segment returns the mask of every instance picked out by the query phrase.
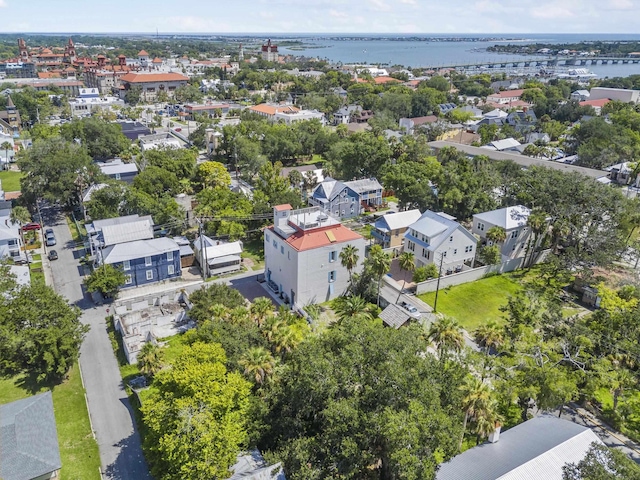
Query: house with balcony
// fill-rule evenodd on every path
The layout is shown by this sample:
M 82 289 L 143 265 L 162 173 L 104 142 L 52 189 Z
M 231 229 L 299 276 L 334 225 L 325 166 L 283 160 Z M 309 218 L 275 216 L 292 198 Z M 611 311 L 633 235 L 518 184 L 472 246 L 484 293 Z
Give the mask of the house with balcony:
M 120 269 L 125 273 L 126 277 L 124 288 L 133 287 L 181 277 L 181 264 L 180 247 L 176 241 L 170 238 L 154 238 L 153 219 L 149 216 L 130 215 L 130 216 L 95 221 L 90 224 L 86 225 L 91 253 L 96 268 L 104 264 L 108 264 Z
M 528 219 L 531 212 L 527 207 L 521 205 L 513 206 L 477 214 L 473 216 L 473 222 L 472 233 L 478 236 L 481 240 L 482 244 L 491 246 L 493 242 L 487 239 L 487 233 L 491 228 L 496 227 L 502 228 L 505 231 L 506 237 L 504 241 L 499 243 L 503 261 L 511 259 L 524 257 L 526 255 L 529 242 L 531 235 L 531 230 L 527 225 Z
M 462 269 L 466 265 L 471 266 L 475 258 L 477 239 L 470 232 L 457 222 L 455 218 L 443 212 L 438 213 L 427 210 L 418 220 L 409 226 L 405 234 L 405 244 L 404 249 L 414 254 L 416 268 L 431 264 L 442 265 L 443 272 L 451 272 Z
M 165 92 L 169 98 L 173 98 L 176 90 L 180 87 L 187 85 L 189 78 L 179 73 L 132 73 L 130 72 L 120 78 L 121 87 L 120 88 L 120 95 L 121 99 L 125 99 L 126 92 L 133 88 L 139 87 L 141 92 L 140 95 L 142 100 L 148 102 L 155 101 L 160 92 Z
M 227 242 L 220 240 L 214 240 L 204 235 L 196 238 L 194 242 L 194 253 L 195 259 L 201 266 L 205 264 L 204 272 L 209 276 L 220 275 L 238 271 L 242 268 L 242 260 L 243 244 L 241 241 Z
M 357 249 L 360 262 L 354 273 L 360 270 L 365 254 L 365 239 L 359 234 L 342 225 L 340 221 L 326 214 L 322 209 L 315 207 L 298 210 L 294 210 L 289 204 L 274 206 L 273 214 L 274 224 L 264 230 L 265 277 L 271 290 L 293 306 L 303 307 L 312 303 L 322 303 L 333 299 L 343 294 L 349 285 L 349 273 L 340 260 L 340 252 L 349 245 L 353 246 Z
M 404 243 L 404 235 L 409 227 L 421 217 L 421 212 L 417 209 L 407 211 L 387 214 L 380 217 L 375 223 L 371 233 L 375 243 L 381 245 L 383 249 L 392 248 L 400 248 Z
M 375 208 L 382 205 L 383 201 L 382 197 L 383 187 L 375 178 L 364 179 L 344 182 L 327 177 L 315 187 L 309 199 L 309 203 L 313 206 L 319 207 L 326 213 L 336 218 L 349 218 L 360 215 L 364 208 Z

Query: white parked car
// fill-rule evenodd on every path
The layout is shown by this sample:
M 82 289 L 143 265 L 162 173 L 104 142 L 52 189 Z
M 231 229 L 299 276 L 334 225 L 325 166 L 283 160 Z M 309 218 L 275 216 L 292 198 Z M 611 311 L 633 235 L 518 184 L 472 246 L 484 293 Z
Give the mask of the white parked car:
M 406 302 L 402 302 L 401 301 L 400 306 L 407 311 L 412 318 L 419 319 L 421 318 L 421 314 L 415 306 L 410 304 Z

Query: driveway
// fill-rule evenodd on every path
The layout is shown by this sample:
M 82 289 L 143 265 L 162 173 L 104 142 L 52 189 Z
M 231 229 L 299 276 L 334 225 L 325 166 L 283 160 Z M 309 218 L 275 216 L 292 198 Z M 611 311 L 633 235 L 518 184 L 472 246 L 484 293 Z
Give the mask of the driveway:
M 50 263 L 55 290 L 83 310 L 81 321 L 91 327 L 83 343 L 80 353 L 80 363 L 88 400 L 89 411 L 99 447 L 102 469 L 105 478 L 117 480 L 142 480 L 151 479 L 142 451 L 140 438 L 136 428 L 132 409 L 125 391 L 117 363 L 106 328 L 106 307 L 95 307 L 89 298 L 83 294 L 82 281 L 78 260 L 74 256 L 72 239 L 64 217 L 56 209 L 48 208 L 42 211 L 45 225 L 53 227 L 57 240 L 56 250 L 59 256 L 58 260 Z

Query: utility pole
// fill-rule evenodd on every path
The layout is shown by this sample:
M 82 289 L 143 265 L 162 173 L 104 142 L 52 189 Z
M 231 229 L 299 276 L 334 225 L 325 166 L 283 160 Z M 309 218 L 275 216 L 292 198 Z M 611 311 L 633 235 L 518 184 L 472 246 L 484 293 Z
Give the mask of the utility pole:
M 437 305 L 439 289 L 441 276 L 442 272 L 442 268 L 444 256 L 444 251 L 440 256 L 440 261 L 438 275 L 436 290 L 434 304 L 434 313 L 437 313 Z
M 206 254 L 204 245 L 202 223 L 202 219 L 198 219 L 199 227 L 199 231 L 200 253 L 200 259 L 201 273 L 204 281 L 206 281 L 206 267 L 205 258 Z

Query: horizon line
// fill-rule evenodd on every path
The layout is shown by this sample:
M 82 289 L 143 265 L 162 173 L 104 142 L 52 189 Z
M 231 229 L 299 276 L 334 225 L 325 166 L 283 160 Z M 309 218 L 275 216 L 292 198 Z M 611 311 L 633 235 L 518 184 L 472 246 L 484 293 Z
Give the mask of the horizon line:
M 13 32 L 0 32 L 0 36 L 7 35 L 25 34 L 40 35 L 121 35 L 125 34 L 144 35 L 213 35 L 222 36 L 245 35 L 251 36 L 264 35 L 278 35 L 282 36 L 289 35 L 329 35 L 333 36 L 338 35 L 379 35 L 384 36 L 388 35 L 409 36 L 457 36 L 461 35 L 470 36 L 497 36 L 512 35 L 516 36 L 533 35 L 553 35 L 558 36 L 569 35 L 573 36 L 578 35 L 619 35 L 636 36 L 640 38 L 640 33 L 628 32 L 577 32 L 565 33 L 543 32 L 529 32 L 525 33 L 509 32 L 460 32 L 456 33 L 434 32 L 430 33 L 420 32 L 321 32 L 239 32 L 189 32 L 127 31 L 110 31 L 99 32 L 77 31 L 61 31 L 57 32 L 35 31 L 17 31 Z

